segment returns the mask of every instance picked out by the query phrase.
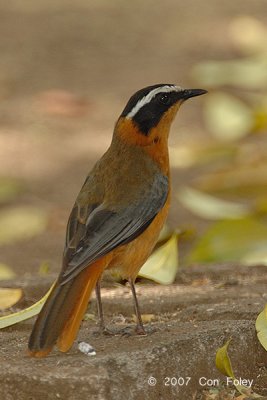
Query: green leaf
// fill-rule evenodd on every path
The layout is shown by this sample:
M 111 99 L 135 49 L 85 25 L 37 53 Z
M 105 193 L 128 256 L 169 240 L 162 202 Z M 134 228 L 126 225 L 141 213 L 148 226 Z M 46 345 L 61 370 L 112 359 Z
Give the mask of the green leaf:
M 14 278 L 16 275 L 9 266 L 8 266 L 4 264 L 0 263 L 0 280 L 8 280 Z
M 266 351 L 267 351 L 267 305 L 265 305 L 265 307 L 263 311 L 259 314 L 256 320 L 256 325 L 255 323 L 257 334 L 259 341 Z
M 167 242 L 162 245 L 155 250 L 140 270 L 138 275 L 162 284 L 169 284 L 173 282 L 175 278 L 178 267 L 178 250 L 177 235 L 178 234 L 174 233 Z
M 30 207 L 18 207 L 14 208 L 9 208 L 4 211 L 0 212 L 0 245 L 11 243 L 15 241 L 20 240 L 28 239 L 43 232 L 46 227 L 47 219 L 46 215 L 44 211 L 36 208 Z
M 236 140 L 241 138 L 250 133 L 254 125 L 254 119 L 252 111 L 247 105 L 237 98 L 229 94 L 221 92 L 211 93 L 205 101 L 204 112 L 205 121 L 207 126 L 214 136 L 222 140 Z
M 38 314 L 42 308 L 45 302 L 52 290 L 55 284 L 55 282 L 50 288 L 49 290 L 39 301 L 27 308 L 3 317 L 0 317 L 0 329 L 10 326 L 23 321 L 32 317 Z
M 188 263 L 197 262 L 215 262 L 236 261 L 240 261 L 253 251 L 260 249 L 267 245 L 267 226 L 251 216 L 243 219 L 231 220 L 225 220 L 214 223 L 198 241 L 192 250 L 188 258 Z
M 216 367 L 223 375 L 234 378 L 234 374 L 232 368 L 231 362 L 227 351 L 231 339 L 229 339 L 224 346 L 218 349 L 216 353 Z
M 236 219 L 248 215 L 250 211 L 248 206 L 216 198 L 210 195 L 189 187 L 182 187 L 177 194 L 178 199 L 182 203 L 184 207 L 190 210 L 190 211 L 203 218 L 210 219 L 214 219 L 231 218 Z

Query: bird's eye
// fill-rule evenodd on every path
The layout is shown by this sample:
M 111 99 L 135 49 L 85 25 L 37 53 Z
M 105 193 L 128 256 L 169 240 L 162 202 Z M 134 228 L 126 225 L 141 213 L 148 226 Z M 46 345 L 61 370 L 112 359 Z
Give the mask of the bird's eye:
M 159 99 L 162 104 L 168 105 L 170 102 L 170 97 L 166 94 L 162 94 L 164 95 L 161 95 Z

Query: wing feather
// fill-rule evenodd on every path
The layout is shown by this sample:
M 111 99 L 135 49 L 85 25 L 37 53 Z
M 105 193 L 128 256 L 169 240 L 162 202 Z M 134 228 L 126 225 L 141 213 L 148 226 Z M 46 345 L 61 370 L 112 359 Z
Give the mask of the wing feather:
M 168 195 L 168 178 L 161 174 L 156 174 L 153 182 L 150 188 L 136 201 L 132 204 L 117 211 L 110 209 L 108 205 L 104 202 L 90 209 L 86 221 L 79 221 L 78 211 L 81 207 L 75 206 L 69 220 L 67 232 L 67 240 L 64 254 L 65 260 L 65 267 L 61 277 L 61 284 L 63 285 L 73 278 L 89 265 L 122 244 L 125 244 L 133 240 L 143 232 L 150 224 L 164 205 Z

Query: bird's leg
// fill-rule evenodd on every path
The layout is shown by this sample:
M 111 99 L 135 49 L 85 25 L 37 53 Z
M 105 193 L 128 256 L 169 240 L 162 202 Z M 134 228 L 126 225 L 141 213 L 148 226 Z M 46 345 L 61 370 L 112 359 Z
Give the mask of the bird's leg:
M 104 321 L 104 317 L 102 304 L 101 295 L 101 281 L 100 278 L 97 282 L 95 289 L 96 298 L 97 304 L 98 315 L 99 323 L 98 321 L 100 333 L 102 333 L 106 335 L 114 335 L 115 333 L 106 328 Z
M 101 331 L 103 332 L 105 330 L 105 326 L 104 319 L 102 303 L 101 296 L 101 283 L 100 278 L 97 282 L 95 289 L 96 298 L 98 315 L 98 322 L 100 330 Z
M 129 282 L 133 297 L 135 313 L 136 314 L 137 322 L 136 329 L 136 333 L 139 335 L 146 335 L 146 333 L 143 324 L 141 315 L 137 298 L 134 284 L 134 280 L 131 278 L 129 278 Z

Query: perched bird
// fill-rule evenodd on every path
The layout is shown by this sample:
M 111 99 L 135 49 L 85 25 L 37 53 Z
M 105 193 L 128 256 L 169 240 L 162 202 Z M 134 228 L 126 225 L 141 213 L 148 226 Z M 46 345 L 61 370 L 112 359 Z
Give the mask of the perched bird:
M 168 137 L 171 124 L 181 104 L 189 98 L 205 94 L 205 89 L 184 89 L 172 84 L 157 84 L 137 91 L 130 99 L 116 123 L 111 144 L 108 150 L 96 164 L 85 180 L 69 217 L 61 272 L 53 289 L 36 320 L 29 341 L 29 355 L 36 357 L 44 357 L 50 352 L 55 344 L 63 352 L 68 351 L 72 345 L 80 326 L 81 321 L 86 310 L 91 293 L 95 287 L 101 329 L 105 330 L 100 292 L 100 281 L 103 271 L 108 268 L 116 268 L 124 279 L 128 279 L 132 292 L 137 320 L 136 333 L 145 334 L 138 305 L 134 284 L 138 272 L 153 250 L 168 213 L 170 198 L 170 178 L 168 148 Z

